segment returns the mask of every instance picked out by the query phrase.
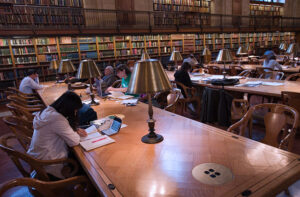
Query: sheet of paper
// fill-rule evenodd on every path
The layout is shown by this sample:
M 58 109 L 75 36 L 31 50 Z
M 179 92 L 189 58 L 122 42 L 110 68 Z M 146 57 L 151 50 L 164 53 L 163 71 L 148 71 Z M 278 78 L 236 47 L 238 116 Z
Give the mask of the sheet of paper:
M 276 82 L 262 82 L 262 85 L 271 86 L 279 86 L 284 85 L 284 83 Z
M 87 134 L 91 134 L 97 132 L 98 131 L 95 125 L 93 125 L 84 130 L 87 132 Z
M 115 140 L 105 135 L 102 136 L 88 140 L 81 142 L 80 143 L 81 146 L 87 151 L 103 146 L 111 143 L 115 142 Z
M 124 100 L 120 103 L 125 104 L 137 104 L 138 100 L 139 99 L 126 99 L 128 100 Z
M 87 104 L 88 104 L 92 101 L 90 100 L 91 99 L 82 101 L 82 103 Z M 97 99 L 93 99 L 96 101 L 94 102 L 99 102 L 99 100 Z
M 86 137 L 80 137 L 80 140 L 81 142 L 84 141 L 95 138 L 103 136 L 98 132 L 96 132 L 88 134 Z

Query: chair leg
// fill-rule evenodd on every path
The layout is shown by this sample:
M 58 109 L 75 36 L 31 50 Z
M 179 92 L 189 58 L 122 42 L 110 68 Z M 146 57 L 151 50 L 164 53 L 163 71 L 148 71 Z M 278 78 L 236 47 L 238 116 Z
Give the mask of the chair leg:
M 252 133 L 253 125 L 252 118 L 250 118 L 248 128 L 249 126 L 249 128 L 248 135 L 249 133 L 249 138 L 252 139 Z

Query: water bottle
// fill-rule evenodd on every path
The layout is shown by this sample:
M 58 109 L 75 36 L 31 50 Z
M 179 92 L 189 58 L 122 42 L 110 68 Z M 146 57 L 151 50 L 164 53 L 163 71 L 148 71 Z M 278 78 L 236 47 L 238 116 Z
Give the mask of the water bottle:
M 97 93 L 99 97 L 102 97 L 102 93 L 101 84 L 102 80 L 100 79 L 96 79 L 96 83 Z

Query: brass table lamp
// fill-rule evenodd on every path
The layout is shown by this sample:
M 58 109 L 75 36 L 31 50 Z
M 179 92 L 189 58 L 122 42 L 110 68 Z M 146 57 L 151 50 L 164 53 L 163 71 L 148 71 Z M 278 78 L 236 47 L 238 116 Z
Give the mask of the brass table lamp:
M 280 50 L 282 51 L 286 51 L 287 49 L 286 43 L 281 43 L 279 47 Z
M 241 63 L 242 56 L 248 55 L 248 51 L 246 47 L 242 46 L 240 46 L 237 51 L 236 54 L 238 57 L 239 55 L 239 66 Z
M 217 59 L 216 57 L 216 61 L 220 63 L 224 63 L 224 67 L 223 74 L 224 75 L 223 79 L 226 79 L 225 74 L 226 76 L 226 67 L 225 69 L 226 63 L 231 62 L 232 62 L 232 57 L 230 51 L 227 49 L 221 49 L 218 54 Z
M 57 84 L 59 80 L 58 73 L 59 65 L 59 61 L 55 59 L 52 59 L 50 63 L 49 69 L 55 70 L 56 74 L 56 82 Z
M 150 59 L 150 57 L 148 53 L 146 52 L 144 52 L 141 57 L 141 61 L 148 59 Z
M 178 69 L 178 64 L 177 63 L 178 61 L 182 61 L 183 59 L 179 51 L 176 51 L 174 50 L 171 55 L 169 59 L 169 61 L 176 63 L 175 64 L 175 69 Z
M 136 62 L 132 73 L 127 92 L 131 94 L 147 94 L 148 100 L 148 111 L 149 117 L 148 121 L 149 130 L 149 134 L 143 136 L 141 140 L 145 143 L 152 144 L 160 142 L 163 140 L 163 136 L 159 135 L 154 132 L 155 121 L 153 118 L 153 111 L 152 107 L 151 94 L 158 92 L 161 92 L 171 90 L 171 85 L 169 80 L 159 60 L 153 59 L 146 59 L 148 60 L 140 61 Z
M 205 47 L 202 52 L 202 54 L 204 61 L 205 64 L 209 63 L 211 60 L 211 51 L 206 47 Z
M 65 73 L 67 74 L 68 84 L 68 90 L 71 90 L 71 85 L 69 77 L 69 73 L 71 72 L 75 72 L 76 70 L 73 64 L 70 59 L 64 59 L 63 61 L 62 59 L 59 65 L 58 73 L 62 73 L 65 74 Z
M 90 83 L 90 90 L 91 102 L 88 104 L 93 105 L 98 105 L 100 104 L 96 102 L 94 98 L 95 98 L 95 95 L 93 93 L 92 82 L 92 78 L 96 77 L 101 76 L 101 73 L 93 60 L 82 60 L 80 63 L 79 68 L 76 75 L 76 78 L 81 79 L 89 79 Z

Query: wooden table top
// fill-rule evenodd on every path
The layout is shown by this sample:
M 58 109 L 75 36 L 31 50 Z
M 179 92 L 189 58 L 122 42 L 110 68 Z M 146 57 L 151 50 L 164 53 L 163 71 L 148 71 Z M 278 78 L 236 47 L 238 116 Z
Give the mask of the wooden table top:
M 284 83 L 284 85 L 276 86 L 270 86 L 262 85 L 255 87 L 246 87 L 228 86 L 224 86 L 225 89 L 231 91 L 241 92 L 254 94 L 268 96 L 277 97 L 281 97 L 281 92 L 284 91 L 288 91 L 300 93 L 300 82 L 298 81 L 294 81 L 274 80 L 263 79 L 251 78 L 247 78 L 243 79 L 240 79 L 240 84 L 245 83 L 249 81 L 256 81 L 271 82 L 275 82 Z M 222 86 L 215 86 L 211 84 L 200 81 L 193 82 L 193 84 L 197 86 L 202 86 L 216 88 L 222 88 Z M 168 76 L 171 81 L 175 80 L 174 75 L 174 71 L 166 71 L 166 72 Z M 191 75 L 190 74 L 191 78 L 195 77 L 197 76 Z M 208 74 L 204 76 L 212 76 Z
M 145 144 L 141 142 L 141 137 L 148 133 L 148 126 L 146 122 L 148 118 L 146 104 L 141 103 L 133 107 L 126 107 L 115 101 L 102 100 L 99 106 L 93 107 L 97 113 L 99 118 L 112 114 L 124 114 L 123 123 L 129 125 L 111 138 L 116 139 L 115 143 L 86 152 L 79 146 L 74 147 L 76 155 L 97 189 L 105 194 L 104 196 L 228 196 L 242 196 L 242 192 L 250 193 L 254 196 L 271 196 L 279 192 L 300 178 L 300 156 L 239 136 L 229 133 L 225 131 L 154 107 L 154 117 L 157 121 L 155 126 L 156 132 L 163 135 L 164 141 L 157 144 Z M 192 175 L 192 168 L 203 163 L 217 163 L 225 166 L 233 172 L 233 180 L 223 185 L 207 185 L 196 180 Z M 48 106 L 67 89 L 65 84 L 57 85 L 53 85 L 37 92 Z M 110 190 L 108 184 L 113 184 L 116 189 Z
M 286 73 L 296 73 L 300 72 L 300 66 L 295 67 L 287 66 L 283 66 L 283 70 L 282 71 Z M 262 65 L 258 64 L 242 64 L 241 67 L 246 70 L 256 70 L 257 67 L 262 67 Z M 211 63 L 209 64 L 204 65 L 204 67 L 215 66 L 216 66 L 222 69 L 224 68 L 224 64 Z M 239 66 L 239 64 L 226 64 L 225 67 L 228 71 L 230 68 L 230 66 Z

